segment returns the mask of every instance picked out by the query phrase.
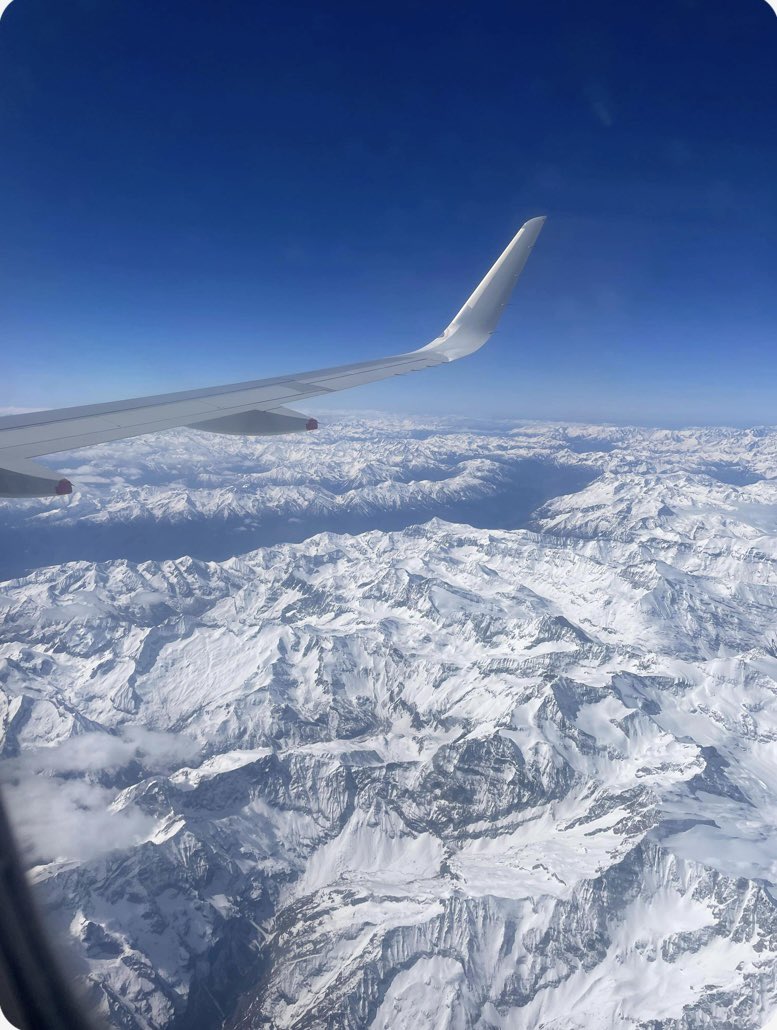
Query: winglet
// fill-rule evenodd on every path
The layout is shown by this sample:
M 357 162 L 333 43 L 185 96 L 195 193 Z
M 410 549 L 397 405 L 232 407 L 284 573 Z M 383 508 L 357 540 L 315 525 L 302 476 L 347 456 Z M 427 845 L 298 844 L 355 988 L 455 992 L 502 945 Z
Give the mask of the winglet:
M 542 216 L 528 220 L 520 229 L 442 335 L 419 351 L 436 351 L 446 360 L 451 361 L 472 353 L 484 345 L 494 330 L 546 219 Z

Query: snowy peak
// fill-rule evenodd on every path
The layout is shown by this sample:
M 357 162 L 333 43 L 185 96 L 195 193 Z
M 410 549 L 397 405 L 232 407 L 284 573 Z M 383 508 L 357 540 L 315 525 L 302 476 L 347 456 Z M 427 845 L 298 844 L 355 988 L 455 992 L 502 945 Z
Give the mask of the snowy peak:
M 528 528 L 481 527 L 439 519 L 356 535 L 323 533 L 213 561 L 192 558 L 59 564 L 3 584 L 0 655 L 3 780 L 38 892 L 84 962 L 92 1003 L 125 1027 L 494 1027 L 761 1027 L 776 1008 L 777 740 L 773 483 L 723 483 L 708 471 L 725 461 L 759 474 L 768 471 L 775 435 L 724 431 L 690 434 L 604 428 L 527 426 L 468 438 L 469 463 L 566 446 L 565 460 L 595 468 L 577 490 L 543 499 Z M 386 450 L 414 450 L 419 468 L 453 447 L 451 431 L 396 427 Z M 379 439 L 361 422 L 340 459 L 357 463 Z M 373 464 L 362 471 L 364 484 L 388 473 Z M 474 499 L 491 496 L 483 479 Z

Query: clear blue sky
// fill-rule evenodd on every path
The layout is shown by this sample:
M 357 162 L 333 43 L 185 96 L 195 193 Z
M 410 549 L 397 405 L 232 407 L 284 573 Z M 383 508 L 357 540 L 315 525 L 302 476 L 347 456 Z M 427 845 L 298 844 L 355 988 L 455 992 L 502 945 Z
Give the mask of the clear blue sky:
M 543 212 L 550 217 L 500 331 L 483 352 L 457 366 L 340 395 L 339 406 L 510 416 L 670 423 L 777 423 L 777 19 L 764 0 L 694 0 L 473 3 L 186 3 L 161 0 L 14 0 L 0 21 L 0 335 L 3 406 L 54 406 L 239 380 L 372 357 L 426 343 L 444 326 L 522 220 Z

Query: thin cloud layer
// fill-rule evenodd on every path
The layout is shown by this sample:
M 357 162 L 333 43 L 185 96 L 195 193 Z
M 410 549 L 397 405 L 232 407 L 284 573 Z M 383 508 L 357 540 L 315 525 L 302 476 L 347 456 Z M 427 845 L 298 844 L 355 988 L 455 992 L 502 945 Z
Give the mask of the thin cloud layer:
M 22 844 L 26 861 L 33 866 L 64 860 L 88 861 L 113 850 L 132 846 L 153 833 L 156 821 L 121 794 L 121 778 L 115 775 L 132 764 L 135 770 L 134 780 L 143 775 L 166 775 L 197 756 L 198 745 L 186 735 L 160 732 L 134 726 L 121 729 L 117 734 L 97 731 L 75 735 L 54 746 L 35 748 L 0 764 L 0 778 L 15 830 Z

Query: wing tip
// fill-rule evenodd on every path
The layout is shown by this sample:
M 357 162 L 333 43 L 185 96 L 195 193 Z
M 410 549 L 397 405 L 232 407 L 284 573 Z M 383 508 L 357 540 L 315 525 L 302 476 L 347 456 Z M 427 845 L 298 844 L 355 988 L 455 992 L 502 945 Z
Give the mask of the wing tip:
M 547 215 L 539 215 L 527 220 L 521 227 L 516 235 L 516 240 L 524 235 L 533 235 L 532 246 L 547 220 Z
M 441 336 L 418 351 L 435 351 L 444 361 L 453 361 L 470 354 L 482 347 L 493 333 L 547 217 L 539 214 L 524 222 L 462 308 Z

